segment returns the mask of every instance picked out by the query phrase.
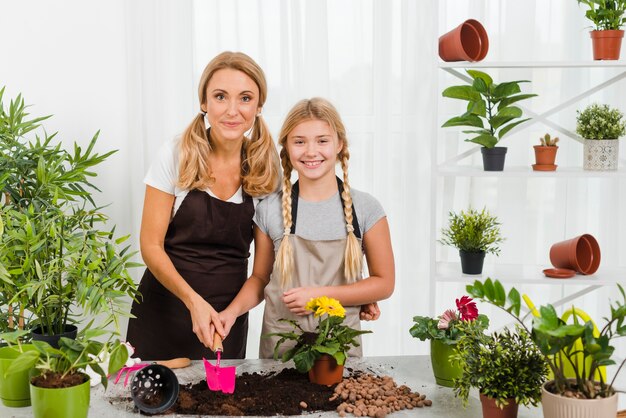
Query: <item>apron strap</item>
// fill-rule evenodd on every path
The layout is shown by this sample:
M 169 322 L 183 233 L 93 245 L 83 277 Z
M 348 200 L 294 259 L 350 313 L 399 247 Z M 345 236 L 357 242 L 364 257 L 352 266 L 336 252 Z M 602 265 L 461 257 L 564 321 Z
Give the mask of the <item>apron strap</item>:
M 299 192 L 299 182 L 297 181 L 293 184 L 291 193 L 292 203 L 291 213 L 292 217 L 292 224 L 290 232 L 291 234 L 295 234 L 296 227 L 297 213 L 298 202 Z M 354 205 L 352 205 L 352 215 L 353 219 L 352 224 L 354 231 L 355 236 L 360 239 L 362 238 Z M 336 177 L 337 182 L 339 191 L 339 196 L 343 207 L 344 201 L 342 195 L 344 189 L 342 180 L 338 177 Z

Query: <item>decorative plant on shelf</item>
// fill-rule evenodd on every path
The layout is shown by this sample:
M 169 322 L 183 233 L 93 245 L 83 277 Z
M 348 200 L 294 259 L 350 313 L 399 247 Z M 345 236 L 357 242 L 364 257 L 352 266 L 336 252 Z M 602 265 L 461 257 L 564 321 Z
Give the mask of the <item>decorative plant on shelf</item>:
M 605 416 L 597 411 L 604 406 L 600 403 L 590 403 L 588 408 L 595 409 L 598 417 L 610 416 L 615 418 L 617 407 L 617 397 L 613 385 L 626 360 L 622 361 L 610 383 L 604 380 L 601 373 L 596 373 L 600 367 L 616 364 L 613 358 L 616 349 L 611 343 L 617 338 L 626 336 L 626 295 L 621 285 L 617 285 L 622 300 L 610 304 L 610 317 L 605 318 L 605 323 L 598 334 L 594 334 L 594 325 L 591 320 L 581 323 L 574 315 L 574 323 L 567 323 L 557 315 L 555 308 L 549 304 L 539 307 L 540 316 L 533 317 L 532 330 L 527 328 L 520 316 L 520 298 L 516 289 L 512 288 L 507 295 L 500 282 L 488 279 L 483 282 L 477 281 L 467 287 L 467 291 L 477 299 L 490 303 L 509 313 L 530 336 L 533 342 L 545 357 L 554 380 L 547 382 L 543 388 L 542 402 L 546 416 L 546 408 L 552 408 L 551 404 L 554 399 L 561 401 L 566 398 L 587 399 L 606 399 L 610 409 Z M 571 366 L 574 374 L 573 378 L 565 375 L 564 370 L 566 364 Z
M 0 92 L 0 166 L 2 170 L 0 191 L 5 197 L 0 213 L 0 285 L 9 316 L 8 321 L 18 311 L 18 324 L 32 313 L 37 318 L 31 325 L 39 327 L 44 335 L 60 334 L 73 322 L 72 309 L 79 306 L 86 314 L 99 315 L 104 313 L 104 321 L 111 319 L 118 327 L 119 316 L 128 315 L 127 298 L 135 298 L 136 287 L 127 269 L 141 265 L 131 261 L 134 253 L 121 246 L 128 237 L 114 237 L 115 226 L 106 232 L 100 229 L 108 217 L 95 205 L 91 190 L 98 190 L 88 179 L 96 175 L 92 169 L 116 151 L 112 151 L 101 155 L 93 152 L 99 134 L 94 136 L 85 150 L 75 143 L 71 153 L 53 141 L 57 134 L 48 135 L 39 124 L 48 117 L 29 119 L 23 99 L 19 95 L 6 109 L 2 100 L 4 88 Z M 31 140 L 24 136 L 35 132 L 42 133 Z M 16 329 L 12 322 L 6 329 Z
M 621 43 L 625 32 L 621 29 L 626 23 L 626 0 L 578 0 L 578 5 L 582 4 L 588 7 L 585 16 L 594 24 L 595 28 L 590 34 L 593 42 L 593 54 L 595 60 L 615 60 L 619 59 Z
M 558 137 L 554 137 L 552 138 L 549 133 L 547 133 L 542 137 L 540 137 L 540 146 L 547 147 L 557 147 L 556 143 L 560 142 Z
M 478 388 L 483 406 L 483 417 L 489 417 L 488 411 L 495 408 L 512 410 L 511 416 L 516 416 L 518 405 L 530 405 L 537 406 L 541 398 L 541 387 L 547 374 L 547 365 L 544 357 L 526 332 L 522 328 L 514 332 L 508 329 L 486 336 L 481 329 L 477 329 L 471 324 L 462 324 L 463 334 L 459 340 L 453 358 L 460 365 L 462 372 L 459 378 L 454 380 L 455 393 L 466 405 L 471 388 Z
M 338 300 L 323 296 L 309 300 L 305 309 L 312 311 L 315 317 L 320 319 L 315 331 L 305 331 L 296 320 L 280 319 L 281 322 L 287 322 L 293 326 L 293 332 L 267 334 L 270 336 L 277 336 L 281 337 L 275 345 L 274 358 L 278 360 L 280 347 L 288 340 L 295 341 L 295 345 L 284 352 L 281 357 L 282 362 L 286 362 L 293 359 L 297 370 L 302 373 L 310 372 L 317 360 L 325 356 L 331 356 L 342 371 L 350 347 L 358 347 L 359 343 L 355 338 L 363 334 L 372 333 L 370 331 L 354 329 L 342 324 L 345 317 L 345 310 Z
M 484 314 L 479 314 L 475 302 L 466 295 L 456 300 L 456 310 L 449 309 L 436 318 L 424 316 L 417 316 L 413 317 L 414 324 L 410 329 L 411 335 L 423 341 L 430 340 L 431 361 L 436 382 L 443 386 L 453 387 L 453 378 L 460 378 L 461 370 L 458 364 L 449 359 L 459 339 L 464 335 L 463 324 L 472 323 L 472 330 L 483 332 L 489 325 L 489 320 Z
M 536 163 L 532 168 L 536 171 L 554 171 L 556 168 L 555 161 L 558 148 L 557 144 L 560 138 L 556 137 L 551 137 L 549 133 L 547 133 L 542 137 L 540 137 L 540 145 L 535 145 L 534 148 Z
M 504 241 L 500 233 L 500 224 L 496 216 L 491 215 L 485 208 L 480 212 L 471 208 L 466 211 L 461 211 L 460 213 L 450 212 L 449 215 L 448 227 L 442 229 L 442 238 L 438 241 L 442 244 L 452 246 L 458 249 L 461 258 L 462 270 L 464 274 L 481 274 L 484 260 L 485 254 L 489 253 L 498 255 L 500 251 L 499 244 Z
M 505 82 L 496 85 L 488 74 L 475 70 L 466 70 L 473 80 L 471 85 L 452 86 L 445 89 L 442 94 L 445 97 L 467 101 L 467 111 L 460 116 L 454 117 L 445 122 L 442 127 L 466 126 L 473 129 L 462 132 L 468 134 L 472 134 L 473 137 L 465 140 L 482 146 L 483 160 L 485 171 L 502 171 L 507 147 L 495 147 L 503 136 L 516 126 L 530 119 L 528 118 L 519 120 L 523 114 L 522 109 L 512 104 L 536 96 L 536 94 L 521 94 L 520 83 L 530 81 L 524 80 Z M 497 154 L 502 157 L 497 161 L 492 163 L 490 157 Z
M 586 170 L 616 170 L 618 166 L 619 147 L 619 143 L 618 139 L 626 133 L 626 123 L 623 119 L 623 114 L 619 109 L 613 108 L 605 104 L 591 104 L 582 111 L 577 111 L 576 123 L 576 132 L 584 138 L 584 159 L 583 168 Z

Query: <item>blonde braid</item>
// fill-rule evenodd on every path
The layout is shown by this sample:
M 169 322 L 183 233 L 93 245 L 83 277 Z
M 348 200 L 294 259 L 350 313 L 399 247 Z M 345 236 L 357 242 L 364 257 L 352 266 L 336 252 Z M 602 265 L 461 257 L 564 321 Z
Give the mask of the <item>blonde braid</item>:
M 355 281 L 361 273 L 362 267 L 362 259 L 363 255 L 361 247 L 354 232 L 352 211 L 353 209 L 348 176 L 348 168 L 349 152 L 345 146 L 340 155 L 344 181 L 343 187 L 342 198 L 344 205 L 344 214 L 347 232 L 347 238 L 344 259 L 344 274 L 348 282 Z
M 291 214 L 292 206 L 291 191 L 292 193 L 291 174 L 292 168 L 285 147 L 280 152 L 281 161 L 283 169 L 282 200 L 282 209 L 284 230 L 282 240 L 277 253 L 274 269 L 279 273 L 281 280 L 281 286 L 284 290 L 290 284 L 294 266 L 293 257 L 293 252 L 289 237 L 293 221 Z

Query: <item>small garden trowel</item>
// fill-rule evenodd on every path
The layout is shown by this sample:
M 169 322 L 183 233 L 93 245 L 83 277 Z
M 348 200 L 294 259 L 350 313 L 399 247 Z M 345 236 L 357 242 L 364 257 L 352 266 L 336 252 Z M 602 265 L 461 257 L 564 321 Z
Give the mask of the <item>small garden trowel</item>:
M 216 366 L 212 365 L 209 361 L 203 358 L 203 362 L 205 367 L 206 379 L 209 389 L 213 391 L 221 391 L 227 394 L 233 394 L 235 387 L 236 366 L 220 367 L 221 354 L 223 350 L 222 339 L 218 333 L 215 333 L 214 338 L 214 350 L 216 353 L 217 359 Z

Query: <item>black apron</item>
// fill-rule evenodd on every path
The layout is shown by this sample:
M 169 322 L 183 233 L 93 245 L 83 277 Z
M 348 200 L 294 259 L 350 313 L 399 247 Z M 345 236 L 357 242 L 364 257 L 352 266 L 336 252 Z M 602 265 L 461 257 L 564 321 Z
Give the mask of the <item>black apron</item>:
M 201 190 L 192 190 L 186 196 L 168 227 L 164 243 L 165 250 L 179 273 L 189 285 L 219 312 L 227 307 L 240 290 L 247 278 L 249 250 L 252 239 L 254 207 L 252 198 L 244 192 L 242 204 L 222 201 Z M 147 268 L 138 288 L 143 298 L 133 304 L 131 312 L 136 318 L 131 318 L 128 326 L 127 339 L 135 348 L 135 355 L 145 360 L 164 360 L 179 357 L 215 359 L 214 353 L 200 342 L 192 329 L 191 315 L 185 305 L 159 282 Z M 238 318 L 224 342 L 223 359 L 245 359 L 248 324 L 248 313 Z

